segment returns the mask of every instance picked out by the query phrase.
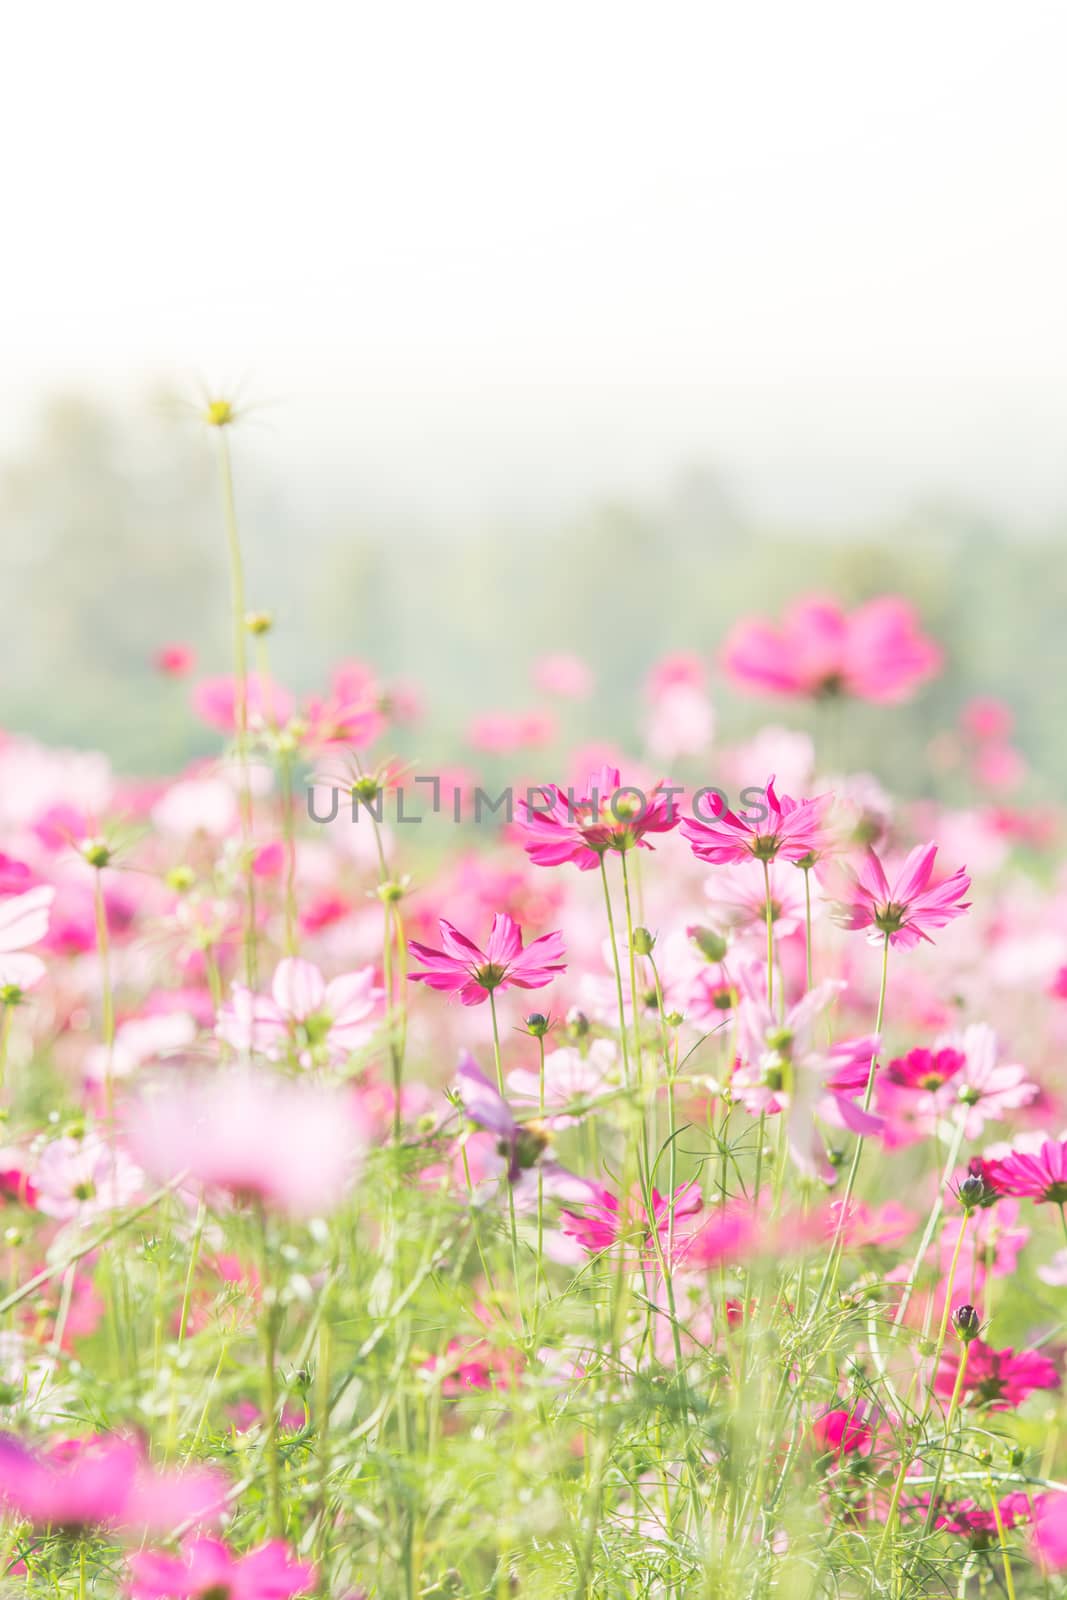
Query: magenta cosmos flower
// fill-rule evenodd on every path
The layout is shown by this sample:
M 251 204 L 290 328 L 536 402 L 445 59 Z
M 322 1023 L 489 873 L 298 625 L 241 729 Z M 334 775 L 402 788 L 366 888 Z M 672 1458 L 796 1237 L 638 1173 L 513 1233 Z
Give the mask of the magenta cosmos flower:
M 425 982 L 429 987 L 440 992 L 457 995 L 466 1007 L 484 1003 L 492 991 L 512 987 L 535 989 L 549 984 L 555 976 L 565 970 L 565 953 L 561 933 L 554 932 L 541 936 L 523 949 L 521 929 L 508 914 L 498 913 L 494 918 L 486 949 L 482 950 L 444 918 L 438 921 L 444 950 L 436 950 L 417 941 L 410 941 L 409 950 L 427 969 L 408 974 L 411 981 Z
M 1037 1497 L 1034 1502 L 1033 1546 L 1043 1566 L 1048 1570 L 1059 1571 L 1067 1570 L 1067 1493 L 1052 1493 Z
M 1016 1407 L 1035 1391 L 1058 1389 L 1062 1382 L 1053 1362 L 1037 1351 L 1016 1352 L 1010 1348 L 998 1351 L 978 1339 L 970 1344 L 963 1393 L 964 1402 L 988 1406 L 990 1410 L 1007 1410 Z M 953 1392 L 959 1368 L 959 1355 L 954 1352 L 940 1365 L 935 1381 L 935 1392 L 948 1398 Z
M 139 1551 L 129 1557 L 130 1582 L 128 1588 L 133 1600 L 214 1600 L 286 1600 L 311 1593 L 318 1578 L 314 1564 L 293 1560 L 283 1542 L 271 1540 L 243 1556 L 235 1555 L 224 1542 L 208 1537 L 189 1542 L 178 1557 L 157 1551 Z
M 114 1437 L 94 1436 L 60 1441 L 38 1455 L 11 1437 L 0 1437 L 0 1503 L 10 1513 L 31 1523 L 36 1529 L 109 1527 L 138 1532 L 166 1533 L 182 1524 L 214 1516 L 224 1505 L 229 1483 L 220 1473 L 205 1469 L 166 1472 L 154 1470 L 135 1441 Z
M 609 850 L 621 853 L 635 847 L 652 849 L 645 835 L 668 832 L 678 821 L 673 795 L 657 784 L 649 795 L 635 786 L 622 785 L 619 768 L 604 766 L 588 778 L 584 793 L 580 796 L 551 784 L 534 791 L 542 797 L 536 805 L 520 799 L 518 825 L 524 834 L 524 847 L 532 863 L 550 867 L 570 862 L 583 871 L 596 870 Z
M 1036 1203 L 1051 1202 L 1062 1206 L 1067 1204 L 1067 1142 L 1047 1140 L 1036 1155 L 1016 1151 L 1007 1157 L 991 1161 L 987 1169 L 989 1179 L 993 1187 L 1002 1194 L 1033 1199 Z
M 751 822 L 735 814 L 717 793 L 710 794 L 710 805 L 716 819 L 712 822 L 684 818 L 680 829 L 697 857 L 714 865 L 738 864 L 751 859 L 768 863 L 779 857 L 796 863 L 813 862 L 826 843 L 825 819 L 832 797 L 827 795 L 799 802 L 775 793 L 773 775 L 766 784 L 764 818 Z
M 779 628 L 764 619 L 740 620 L 728 635 L 721 654 L 722 665 L 733 680 L 741 686 L 767 694 L 793 698 L 824 698 L 846 694 L 872 702 L 893 703 L 905 700 L 921 682 L 937 673 L 943 661 L 939 647 L 920 633 L 914 609 L 900 598 L 888 596 L 868 602 L 849 615 L 833 600 L 816 597 L 801 600 L 787 610 Z
M 221 1191 L 238 1201 L 250 1201 L 297 1218 L 329 1213 L 339 1204 L 359 1164 L 362 1143 L 350 1098 L 340 1091 L 294 1081 L 266 1072 L 235 1068 L 163 1085 L 143 1096 L 129 1111 L 128 1141 L 144 1168 L 162 1182 L 186 1177 L 209 1192 Z
M 838 869 L 838 920 L 844 927 L 855 930 L 871 928 L 873 942 L 880 942 L 883 936 L 907 949 L 922 941 L 931 942 L 930 930 L 939 929 L 971 908 L 963 898 L 971 884 L 964 868 L 937 882 L 931 883 L 937 850 L 935 843 L 916 846 L 908 855 L 891 884 L 876 853 L 868 849 L 863 866 L 857 872 L 843 863 Z

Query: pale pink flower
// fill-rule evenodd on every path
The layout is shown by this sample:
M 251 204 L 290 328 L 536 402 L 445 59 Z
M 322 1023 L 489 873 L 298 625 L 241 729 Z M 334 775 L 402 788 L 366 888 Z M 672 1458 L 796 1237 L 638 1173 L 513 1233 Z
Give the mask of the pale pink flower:
M 184 1011 L 173 1011 L 129 1019 L 118 1025 L 111 1050 L 103 1044 L 92 1046 L 83 1065 L 83 1074 L 88 1083 L 101 1084 L 108 1078 L 121 1078 L 129 1076 L 150 1061 L 180 1053 L 196 1039 L 197 1027 L 194 1018 Z
M 61 1221 L 76 1219 L 83 1222 L 130 1204 L 143 1190 L 144 1174 L 121 1147 L 113 1147 L 96 1133 L 87 1133 L 82 1139 L 66 1136 L 53 1140 L 43 1148 L 33 1175 L 37 1210 Z
M 361 1160 L 361 1137 L 350 1097 L 343 1092 L 259 1071 L 231 1068 L 209 1075 L 161 1084 L 134 1103 L 128 1113 L 128 1137 L 135 1154 L 148 1172 L 163 1182 L 185 1177 L 210 1193 L 222 1191 L 235 1200 L 253 1201 L 298 1218 L 328 1213 L 340 1204 Z
M 830 980 L 809 991 L 780 1018 L 757 987 L 757 980 L 751 969 L 743 976 L 744 996 L 738 1011 L 740 1064 L 733 1071 L 732 1090 L 752 1114 L 785 1113 L 787 1120 L 786 1135 L 792 1159 L 803 1173 L 833 1183 L 836 1172 L 828 1161 L 815 1117 L 863 1136 L 881 1131 L 881 1120 L 854 1103 L 853 1096 L 862 1092 L 880 1041 L 875 1035 L 844 1041 L 829 1047 L 816 1038 L 817 1025 L 846 985 Z
M 544 1125 L 555 1130 L 578 1124 L 579 1116 L 565 1114 L 564 1108 L 596 1100 L 611 1091 L 613 1074 L 617 1065 L 617 1051 L 613 1042 L 606 1039 L 595 1039 L 584 1057 L 577 1048 L 569 1045 L 546 1053 L 544 1063 Z M 513 1069 L 507 1076 L 508 1088 L 515 1104 L 539 1108 L 541 1101 L 540 1073 L 537 1069 Z
M 722 662 L 728 674 L 741 686 L 776 696 L 825 698 L 843 694 L 878 703 L 905 701 L 921 682 L 937 673 L 943 660 L 938 646 L 920 633 L 914 609 L 901 598 L 886 596 L 870 601 L 849 615 L 834 600 L 817 597 L 800 600 L 787 611 L 779 628 L 762 619 L 742 619 L 731 631 L 722 649 Z
M 593 686 L 593 675 L 587 663 L 577 656 L 569 653 L 556 653 L 541 657 L 535 664 L 533 672 L 533 683 L 543 692 L 567 699 L 587 699 L 591 693 Z
M 53 886 L 41 885 L 20 894 L 0 900 L 0 997 L 5 990 L 26 991 L 39 982 L 46 969 L 44 964 L 38 957 L 24 953 L 28 947 L 41 941 L 48 934 L 50 913 L 55 894 Z
M 254 994 L 245 987 L 234 984 L 230 1002 L 220 1010 L 216 1031 L 219 1037 L 240 1052 L 256 1051 L 275 1061 L 291 1051 L 304 1067 L 324 1063 L 339 1065 L 369 1042 L 384 991 L 375 985 L 375 970 L 370 966 L 327 982 L 317 966 L 302 958 L 283 958 L 274 972 L 270 996 Z

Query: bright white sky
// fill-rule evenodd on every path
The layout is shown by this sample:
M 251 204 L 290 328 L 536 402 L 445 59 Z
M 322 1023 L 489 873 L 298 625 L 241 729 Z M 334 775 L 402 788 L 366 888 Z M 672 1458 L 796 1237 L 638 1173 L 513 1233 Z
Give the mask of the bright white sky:
M 80 380 L 124 393 L 153 380 L 217 383 L 238 375 L 263 412 L 274 467 L 445 516 L 565 508 L 603 490 L 651 491 L 687 461 L 715 460 L 749 503 L 794 521 L 880 512 L 936 486 L 1033 523 L 1067 506 L 1067 184 L 1067 6 L 1004 0 L 767 0 L 649 4 L 647 0 L 443 0 L 292 5 L 78 2 L 7 9 L 0 65 L 4 232 L 0 433 L 9 440 L 38 392 Z

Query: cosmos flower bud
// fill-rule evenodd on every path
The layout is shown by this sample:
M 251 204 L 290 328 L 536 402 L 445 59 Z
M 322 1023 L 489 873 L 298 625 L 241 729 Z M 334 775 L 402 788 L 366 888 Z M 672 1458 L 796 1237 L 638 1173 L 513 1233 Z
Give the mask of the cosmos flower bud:
M 579 1007 L 573 1007 L 567 1012 L 566 1023 L 567 1031 L 573 1039 L 582 1039 L 590 1032 L 590 1022 L 585 1013 Z
M 249 633 L 258 636 L 265 635 L 272 630 L 274 622 L 273 614 L 268 611 L 248 611 L 245 615 L 245 626 Z
M 196 881 L 194 872 L 188 865 L 178 864 L 167 872 L 165 881 L 168 887 L 177 893 L 183 894 L 192 889 Z
M 541 1013 L 535 1012 L 528 1015 L 524 1020 L 525 1028 L 530 1035 L 542 1039 L 549 1030 L 550 1022 L 548 1017 Z
M 651 956 L 655 945 L 655 938 L 648 929 L 642 926 L 637 926 L 633 932 L 633 948 L 636 955 Z
M 91 866 L 99 870 L 107 866 L 112 858 L 112 851 L 105 841 L 99 838 L 89 838 L 81 841 L 80 851 L 85 861 Z
M 721 934 L 712 929 L 703 927 L 696 927 L 690 930 L 690 936 L 697 947 L 709 962 L 720 963 L 726 956 L 728 949 L 728 942 Z
M 981 1205 L 985 1197 L 985 1185 L 983 1179 L 978 1174 L 970 1174 L 959 1184 L 958 1195 L 960 1202 L 968 1212 Z
M 980 1331 L 980 1318 L 975 1308 L 969 1304 L 963 1304 L 953 1312 L 952 1321 L 958 1336 L 965 1343 L 969 1343 L 978 1338 Z

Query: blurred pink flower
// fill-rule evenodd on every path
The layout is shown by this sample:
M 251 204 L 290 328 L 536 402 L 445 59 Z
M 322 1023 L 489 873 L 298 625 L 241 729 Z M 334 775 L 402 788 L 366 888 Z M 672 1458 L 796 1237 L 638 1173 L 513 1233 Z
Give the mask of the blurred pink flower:
M 175 677 L 184 677 L 192 671 L 195 664 L 195 656 L 191 648 L 182 644 L 172 644 L 158 649 L 153 658 L 153 663 L 157 671 L 166 676 Z
M 4 990 L 26 991 L 39 982 L 47 969 L 38 957 L 24 953 L 27 948 L 45 938 L 49 929 L 50 912 L 55 895 L 54 887 L 43 885 L 0 901 L 0 996 Z
M 484 952 L 444 918 L 439 923 L 444 950 L 436 950 L 418 941 L 410 940 L 409 949 L 416 959 L 424 963 L 426 970 L 409 972 L 410 981 L 423 982 L 436 991 L 458 996 L 465 1007 L 485 1003 L 492 990 L 516 987 L 529 990 L 544 987 L 558 974 L 566 970 L 562 935 L 556 931 L 539 937 L 523 949 L 521 928 L 506 913 L 496 913 Z
M 290 1049 L 304 1067 L 325 1062 L 338 1066 L 370 1040 L 384 991 L 375 985 L 375 970 L 369 966 L 326 982 L 318 966 L 304 959 L 287 957 L 280 961 L 273 976 L 271 996 L 255 994 L 241 985 L 233 985 L 231 1000 L 220 1010 L 216 1031 L 219 1037 L 239 1052 L 256 1051 L 273 1060 L 282 1059 Z
M 136 1600 L 286 1600 L 311 1593 L 318 1579 L 314 1564 L 293 1560 L 283 1542 L 271 1541 L 242 1556 L 234 1554 L 224 1542 L 211 1538 L 201 1538 L 187 1543 L 178 1557 L 161 1551 L 141 1550 L 129 1556 L 129 1594 Z
M 193 689 L 193 708 L 197 715 L 206 723 L 224 733 L 234 733 L 236 726 L 236 684 L 233 677 L 228 675 L 201 680 Z M 246 682 L 246 713 L 249 724 L 284 726 L 292 714 L 293 698 L 273 681 L 264 682 L 257 673 L 249 673 Z
M 0 1437 L 0 1500 L 11 1514 L 29 1521 L 37 1529 L 52 1528 L 74 1530 L 100 1526 L 126 1530 L 132 1534 L 165 1533 L 182 1524 L 211 1518 L 222 1509 L 229 1486 L 224 1476 L 213 1470 L 158 1471 L 151 1466 L 138 1443 L 117 1437 L 93 1436 L 62 1441 L 37 1455 L 11 1437 Z
M 567 653 L 556 653 L 541 657 L 535 664 L 533 672 L 533 682 L 542 692 L 568 699 L 586 699 L 591 694 L 593 686 L 593 675 L 587 664 L 578 656 Z
M 991 1411 L 1014 1409 L 1036 1390 L 1055 1390 L 1061 1386 L 1061 1378 L 1054 1363 L 1038 1351 L 1017 1352 L 1010 1348 L 998 1351 L 976 1338 L 970 1345 L 962 1395 L 963 1402 L 988 1406 Z M 960 1355 L 953 1350 L 942 1361 L 935 1378 L 935 1392 L 946 1397 L 952 1394 L 959 1369 Z
M 361 1139 L 350 1097 L 341 1092 L 259 1071 L 235 1068 L 161 1085 L 132 1104 L 127 1118 L 130 1145 L 146 1170 L 164 1182 L 184 1176 L 209 1192 L 221 1190 L 236 1200 L 253 1201 L 297 1218 L 330 1212 L 339 1205 L 361 1159 Z
M 62 1222 L 77 1218 L 83 1221 L 127 1205 L 142 1192 L 144 1175 L 121 1147 L 113 1147 L 98 1134 L 91 1132 L 80 1138 L 65 1136 L 50 1141 L 42 1151 L 33 1177 L 37 1210 Z
M 868 602 L 849 615 L 833 600 L 816 597 L 798 601 L 786 612 L 779 628 L 762 619 L 745 619 L 734 626 L 724 644 L 721 657 L 724 668 L 737 684 L 764 693 L 789 697 L 827 697 L 841 693 L 881 704 L 904 701 L 922 681 L 936 674 L 943 662 L 939 647 L 919 632 L 915 610 L 901 598 L 887 596 Z

